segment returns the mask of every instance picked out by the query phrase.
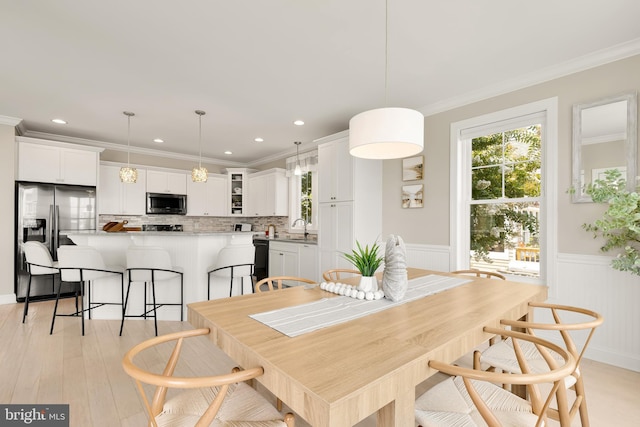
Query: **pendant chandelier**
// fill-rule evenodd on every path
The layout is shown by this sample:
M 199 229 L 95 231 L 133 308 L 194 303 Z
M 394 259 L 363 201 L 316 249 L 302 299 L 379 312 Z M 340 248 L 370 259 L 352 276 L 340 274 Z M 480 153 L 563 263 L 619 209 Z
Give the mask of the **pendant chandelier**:
M 366 111 L 352 117 L 349 123 L 349 135 L 350 155 L 367 159 L 393 159 L 406 157 L 417 154 L 423 151 L 424 141 L 424 115 L 418 111 L 406 108 L 396 108 L 386 107 Z M 387 105 L 388 65 L 388 0 L 385 3 L 385 85 L 384 89 L 385 103 Z
M 294 142 L 294 143 L 296 146 L 296 165 L 294 171 L 294 175 L 299 176 L 303 175 L 302 174 L 302 171 L 300 166 L 299 155 L 299 145 L 302 143 L 299 141 Z
M 130 167 L 130 121 L 131 117 L 135 115 L 133 112 L 124 111 L 123 113 L 127 118 L 127 124 L 128 122 L 127 131 L 127 148 L 128 146 L 127 155 L 127 167 L 121 167 L 119 174 L 121 182 L 126 183 L 136 183 L 138 174 L 137 169 Z
M 202 167 L 201 162 L 201 133 L 202 135 L 201 126 L 201 122 L 202 116 L 206 114 L 205 111 L 199 110 L 195 111 L 199 118 L 199 162 L 198 166 L 192 169 L 191 177 L 193 182 L 207 182 L 208 174 L 208 170 L 204 167 Z

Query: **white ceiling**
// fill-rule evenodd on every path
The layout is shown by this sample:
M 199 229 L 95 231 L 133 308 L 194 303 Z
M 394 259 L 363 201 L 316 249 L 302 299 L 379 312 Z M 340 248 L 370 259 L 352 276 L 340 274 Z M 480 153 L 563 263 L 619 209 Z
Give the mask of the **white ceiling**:
M 0 115 L 24 119 L 20 128 L 27 136 L 76 141 L 82 139 L 127 145 L 125 109 L 136 114 L 131 123 L 131 152 L 155 149 L 190 156 L 198 156 L 198 122 L 194 109 L 207 111 L 202 123 L 202 155 L 210 162 L 257 164 L 295 151 L 294 140 L 303 141 L 301 151 L 314 140 L 347 129 L 350 117 L 362 111 L 385 106 L 410 107 L 429 114 L 640 52 L 640 0 L 548 0 L 526 1 L 500 0 L 388 0 L 388 85 L 385 98 L 385 0 L 110 0 L 0 1 Z M 67 126 L 51 123 L 53 117 L 68 120 Z M 302 128 L 292 124 L 297 118 L 307 122 Z M 162 145 L 151 142 L 157 136 L 166 140 Z M 265 138 L 261 144 L 253 141 L 257 137 Z

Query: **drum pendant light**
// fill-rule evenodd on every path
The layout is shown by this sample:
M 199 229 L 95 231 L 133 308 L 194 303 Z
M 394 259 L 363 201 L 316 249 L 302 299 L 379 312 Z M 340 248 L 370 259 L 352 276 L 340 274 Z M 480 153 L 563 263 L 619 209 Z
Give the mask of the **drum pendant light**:
M 424 115 L 418 111 L 406 108 L 394 108 L 386 107 L 366 111 L 352 117 L 349 123 L 349 135 L 350 155 L 367 159 L 395 159 L 415 155 L 423 151 L 424 141 Z M 384 89 L 385 105 L 387 102 L 388 70 L 388 0 L 385 3 L 385 85 Z
M 191 175 L 193 182 L 207 182 L 208 174 L 208 170 L 204 167 L 202 167 L 201 162 L 201 122 L 202 116 L 206 114 L 203 110 L 196 110 L 195 112 L 199 117 L 199 162 L 198 167 L 193 167 Z
M 126 183 L 136 183 L 138 174 L 137 169 L 130 167 L 130 121 L 131 117 L 135 115 L 133 112 L 124 111 L 123 113 L 127 118 L 127 124 L 128 122 L 127 131 L 127 167 L 120 167 L 119 175 L 121 182 Z

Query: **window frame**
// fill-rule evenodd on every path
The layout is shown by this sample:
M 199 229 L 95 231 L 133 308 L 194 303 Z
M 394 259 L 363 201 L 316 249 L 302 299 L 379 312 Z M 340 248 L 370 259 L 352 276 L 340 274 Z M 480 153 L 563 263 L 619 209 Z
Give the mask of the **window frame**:
M 471 169 L 466 161 L 470 158 L 471 146 L 467 142 L 471 139 L 467 134 L 471 128 L 481 133 L 485 127 L 489 134 L 497 122 L 504 122 L 505 126 L 509 126 L 509 122 L 517 123 L 520 118 L 538 113 L 544 115 L 543 134 L 543 142 L 541 152 L 541 173 L 542 183 L 540 199 L 540 233 L 541 261 L 539 278 L 529 278 L 517 275 L 517 281 L 545 284 L 550 288 L 550 296 L 555 295 L 555 286 L 557 279 L 557 267 L 555 262 L 557 254 L 557 163 L 558 141 L 558 98 L 554 97 L 451 123 L 450 128 L 450 209 L 452 221 L 450 225 L 450 270 L 468 268 L 470 248 L 469 241 L 469 221 L 470 211 L 467 196 L 470 192 L 471 178 Z
M 304 232 L 304 225 L 299 222 L 293 227 L 293 222 L 300 217 L 301 189 L 301 176 L 294 175 L 292 174 L 289 178 L 289 221 L 289 232 L 295 234 Z M 311 182 L 313 203 L 312 201 L 312 211 L 311 215 L 312 219 L 312 223 L 307 225 L 307 231 L 316 234 L 318 227 L 318 200 L 317 196 L 318 180 L 318 172 L 316 167 L 314 169 L 307 171 L 312 173 L 312 178 Z

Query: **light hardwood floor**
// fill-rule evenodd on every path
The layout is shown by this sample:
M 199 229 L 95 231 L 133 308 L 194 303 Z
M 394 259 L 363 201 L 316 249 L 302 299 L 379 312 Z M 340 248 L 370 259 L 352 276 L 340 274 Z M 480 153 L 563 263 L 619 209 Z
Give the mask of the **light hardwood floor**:
M 0 305 L 0 403 L 39 403 L 43 404 L 70 403 L 70 423 L 71 427 L 102 426 L 146 426 L 146 419 L 141 400 L 132 381 L 122 370 L 120 362 L 125 352 L 135 344 L 153 336 L 153 321 L 127 320 L 122 338 L 118 336 L 120 321 L 92 320 L 86 322 L 86 335 L 82 337 L 80 331 L 80 318 L 57 318 L 53 336 L 49 334 L 53 301 L 31 303 L 27 323 L 21 324 L 23 304 Z M 627 370 L 596 362 L 585 360 L 583 364 L 591 422 L 591 426 L 636 426 L 640 417 L 640 373 Z M 192 340 L 183 353 L 183 362 L 177 374 L 183 375 L 227 373 L 235 364 L 203 336 Z M 187 322 L 159 322 L 159 334 L 192 328 Z M 167 354 L 161 349 L 143 359 L 143 364 L 156 365 L 166 361 Z M 370 417 L 357 425 L 359 427 L 374 427 L 376 418 Z M 59 310 L 72 310 L 72 300 L 64 300 Z M 304 427 L 309 425 L 297 416 L 296 425 Z M 436 376 L 427 383 L 439 380 Z M 579 419 L 573 425 L 580 426 Z

